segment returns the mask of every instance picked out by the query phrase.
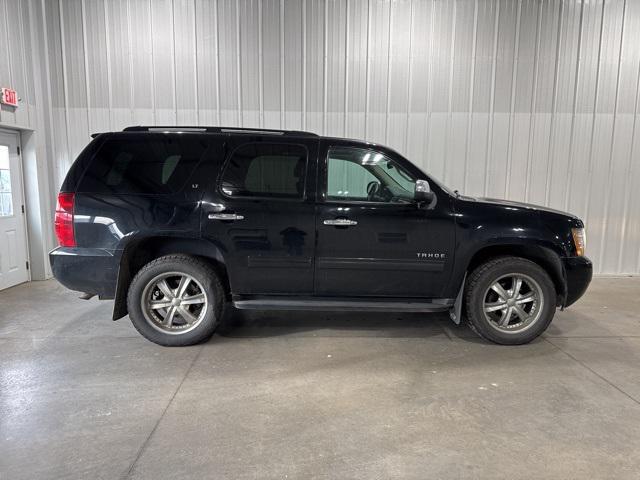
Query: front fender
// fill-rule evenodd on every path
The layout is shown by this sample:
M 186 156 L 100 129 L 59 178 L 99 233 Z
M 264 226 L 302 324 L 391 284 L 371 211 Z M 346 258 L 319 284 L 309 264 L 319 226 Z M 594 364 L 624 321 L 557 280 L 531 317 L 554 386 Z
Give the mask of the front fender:
M 487 260 L 494 257 L 511 255 L 528 259 L 540 265 L 550 276 L 556 289 L 557 295 L 556 305 L 565 306 L 567 295 L 567 276 L 562 259 L 558 251 L 544 242 L 534 239 L 522 240 L 518 241 L 510 238 L 504 238 L 487 245 L 479 246 L 475 249 L 466 253 L 465 256 L 458 257 L 455 265 L 450 288 L 452 292 L 459 291 L 464 281 L 465 276 Z
M 558 294 L 558 305 L 563 305 L 566 299 L 567 285 L 566 275 L 561 258 L 566 255 L 564 243 L 541 221 L 540 212 L 530 208 L 507 204 L 500 205 L 471 201 L 458 200 L 455 205 L 456 213 L 456 255 L 450 283 L 447 289 L 448 296 L 455 296 L 461 287 L 464 276 L 488 258 L 503 255 L 514 255 L 529 259 L 541 265 L 551 276 Z

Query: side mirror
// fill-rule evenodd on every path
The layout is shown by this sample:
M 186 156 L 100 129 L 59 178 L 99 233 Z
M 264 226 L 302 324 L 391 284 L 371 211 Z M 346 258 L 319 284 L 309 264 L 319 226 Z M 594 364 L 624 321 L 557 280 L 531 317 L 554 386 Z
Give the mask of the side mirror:
M 414 198 L 418 204 L 425 203 L 430 206 L 435 197 L 435 195 L 430 189 L 429 183 L 425 180 L 417 180 L 415 185 L 415 189 Z

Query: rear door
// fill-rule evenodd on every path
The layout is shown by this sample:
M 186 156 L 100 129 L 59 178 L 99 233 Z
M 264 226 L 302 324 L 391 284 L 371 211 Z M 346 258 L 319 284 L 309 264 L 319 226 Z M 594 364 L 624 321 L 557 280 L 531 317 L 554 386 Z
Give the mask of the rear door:
M 202 235 L 224 251 L 232 292 L 236 294 L 313 294 L 313 277 L 315 229 L 315 176 L 318 139 L 280 137 L 268 138 L 243 135 L 230 138 L 226 149 L 228 154 L 221 172 L 202 205 L 203 215 Z
M 18 134 L 0 131 L 0 290 L 28 281 L 26 228 L 23 207 L 23 186 L 21 160 L 18 151 Z
M 420 206 L 413 200 L 416 179 L 427 179 L 420 171 L 392 152 L 371 147 L 363 148 L 336 141 L 326 141 L 331 143 L 323 144 L 319 158 L 319 199 L 317 217 L 317 232 L 315 290 L 317 295 L 332 296 L 375 296 L 429 298 L 440 297 L 449 279 L 453 259 L 454 241 L 454 224 L 449 197 L 441 192 L 434 205 L 428 207 Z

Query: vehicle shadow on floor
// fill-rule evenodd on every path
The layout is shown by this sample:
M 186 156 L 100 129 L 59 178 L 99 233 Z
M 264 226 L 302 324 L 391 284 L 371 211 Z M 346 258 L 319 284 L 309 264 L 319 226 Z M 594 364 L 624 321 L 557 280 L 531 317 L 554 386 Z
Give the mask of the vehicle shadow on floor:
M 300 311 L 244 311 L 228 307 L 216 335 L 229 338 L 261 338 L 281 336 L 330 337 L 358 337 L 423 338 L 441 337 L 452 339 L 461 339 L 472 342 L 483 342 L 465 326 L 457 326 L 452 322 L 447 313 L 367 312 L 322 312 Z

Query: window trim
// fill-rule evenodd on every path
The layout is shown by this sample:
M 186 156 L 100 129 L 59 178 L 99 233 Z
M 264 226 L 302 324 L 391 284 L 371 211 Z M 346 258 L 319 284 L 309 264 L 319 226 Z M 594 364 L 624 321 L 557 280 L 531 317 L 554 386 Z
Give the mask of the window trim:
M 305 144 L 300 143 L 278 142 L 268 141 L 270 142 L 252 141 L 242 143 L 233 148 L 229 154 L 225 158 L 222 169 L 221 169 L 216 182 L 216 191 L 224 198 L 230 200 L 256 200 L 279 201 L 303 203 L 307 200 L 307 193 L 309 169 L 309 150 Z M 222 188 L 223 179 L 230 162 L 237 150 L 248 145 L 282 145 L 302 147 L 305 152 L 305 162 L 304 185 L 301 197 L 291 198 L 276 196 L 250 196 L 240 195 L 232 196 L 225 193 Z
M 328 198 L 328 164 L 330 151 L 334 148 L 349 150 L 353 150 L 376 153 L 379 153 L 393 162 L 402 166 L 400 162 L 393 158 L 382 150 L 375 150 L 374 148 L 349 145 L 348 146 L 332 145 L 327 145 L 326 152 L 323 161 L 321 178 L 319 178 L 320 185 L 320 193 L 318 203 L 333 205 L 336 204 L 344 204 L 365 206 L 369 205 L 378 207 L 382 206 L 395 208 L 416 205 L 415 201 L 407 203 L 399 203 L 385 202 L 362 200 L 346 200 L 332 199 Z M 416 177 L 416 180 L 421 179 Z

